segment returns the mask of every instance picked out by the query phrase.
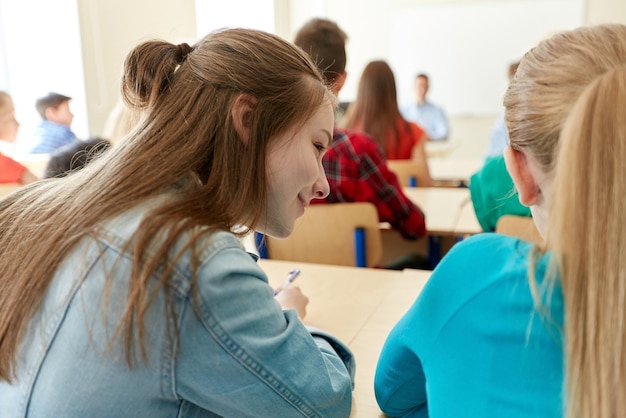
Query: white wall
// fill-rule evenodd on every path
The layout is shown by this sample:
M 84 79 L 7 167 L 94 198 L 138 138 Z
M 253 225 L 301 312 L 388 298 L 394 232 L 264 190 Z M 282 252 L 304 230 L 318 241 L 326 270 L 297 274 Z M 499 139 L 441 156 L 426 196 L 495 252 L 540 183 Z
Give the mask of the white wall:
M 2 84 L 0 88 L 8 91 L 12 96 L 16 109 L 16 117 L 21 124 L 18 135 L 18 151 L 30 149 L 32 133 L 42 119 L 35 109 L 36 99 L 53 91 L 72 97 L 70 107 L 75 116 L 72 128 L 77 135 L 84 136 L 88 135 L 87 105 L 82 62 L 83 60 L 77 10 L 75 0 L 58 0 L 53 2 L 45 0 L 0 0 L 0 28 L 3 40 Z

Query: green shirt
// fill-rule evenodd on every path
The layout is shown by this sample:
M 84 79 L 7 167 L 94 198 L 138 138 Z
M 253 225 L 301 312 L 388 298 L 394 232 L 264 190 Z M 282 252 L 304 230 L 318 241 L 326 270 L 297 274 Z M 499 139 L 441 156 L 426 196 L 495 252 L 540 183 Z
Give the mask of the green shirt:
M 506 215 L 531 216 L 530 209 L 519 202 L 517 190 L 516 192 L 513 182 L 506 168 L 504 158 L 501 154 L 500 156 L 488 158 L 482 168 L 470 178 L 469 188 L 474 209 L 478 220 L 484 231 L 494 231 L 498 220 L 501 216 Z

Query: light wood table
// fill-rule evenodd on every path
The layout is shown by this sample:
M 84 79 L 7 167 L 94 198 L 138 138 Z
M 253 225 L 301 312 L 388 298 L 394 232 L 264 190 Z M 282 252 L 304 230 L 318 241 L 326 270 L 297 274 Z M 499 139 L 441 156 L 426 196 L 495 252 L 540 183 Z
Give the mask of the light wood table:
M 304 323 L 326 330 L 347 344 L 354 353 L 356 360 L 355 389 L 353 395 L 353 407 L 350 417 L 366 418 L 384 417 L 375 400 L 373 385 L 376 366 L 381 349 L 390 330 L 413 303 L 430 275 L 430 271 L 410 270 L 399 271 L 387 270 L 323 265 L 284 261 L 261 259 L 258 264 L 266 272 L 273 287 L 278 286 L 285 278 L 290 270 L 296 268 L 301 269 L 301 274 L 295 282 L 310 299 Z
M 27 154 L 25 155 L 16 156 L 15 159 L 18 162 L 29 169 L 33 174 L 39 178 L 43 177 L 46 167 L 50 158 L 50 154 Z
M 470 197 L 469 189 L 458 187 L 451 188 L 431 187 L 402 188 L 407 197 L 421 209 L 425 215 L 428 240 L 411 241 L 401 238 L 400 234 L 387 223 L 380 223 L 383 241 L 383 262 L 388 262 L 404 254 L 415 252 L 427 255 L 431 269 L 436 266 L 445 253 L 457 242 L 471 235 L 483 232 L 482 228 L 477 220 Z
M 429 158 L 428 164 L 431 177 L 436 185 L 457 187 L 460 185 L 468 186 L 470 177 L 481 168 L 483 164 L 483 160 L 479 159 L 447 158 Z
M 402 189 L 409 199 L 419 207 L 424 212 L 426 219 L 426 227 L 430 234 L 443 236 L 456 235 L 468 235 L 483 232 L 481 227 L 474 213 L 470 197 L 469 189 L 465 188 L 441 188 L 435 187 L 413 188 L 407 187 Z

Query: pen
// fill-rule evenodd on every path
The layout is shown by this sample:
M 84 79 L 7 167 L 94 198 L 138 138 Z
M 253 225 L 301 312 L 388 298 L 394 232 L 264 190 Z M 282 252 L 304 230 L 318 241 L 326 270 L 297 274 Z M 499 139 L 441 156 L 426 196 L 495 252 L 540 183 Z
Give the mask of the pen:
M 274 291 L 274 296 L 275 296 L 290 285 L 298 276 L 300 274 L 300 270 L 298 269 L 294 269 L 289 272 L 288 276 L 284 282 Z

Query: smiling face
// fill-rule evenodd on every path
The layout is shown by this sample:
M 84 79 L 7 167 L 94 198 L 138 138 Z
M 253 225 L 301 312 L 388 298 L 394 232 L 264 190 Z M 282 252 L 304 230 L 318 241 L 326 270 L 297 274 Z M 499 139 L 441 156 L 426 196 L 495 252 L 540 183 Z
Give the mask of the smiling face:
M 268 150 L 267 164 L 268 180 L 267 213 L 263 214 L 257 227 L 259 231 L 274 237 L 283 238 L 291 234 L 296 219 L 301 216 L 311 200 L 325 198 L 329 193 L 329 185 L 322 164 L 322 157 L 330 145 L 334 123 L 333 109 L 330 103 L 326 102 L 302 125 L 298 125 L 288 130 L 273 141 Z

